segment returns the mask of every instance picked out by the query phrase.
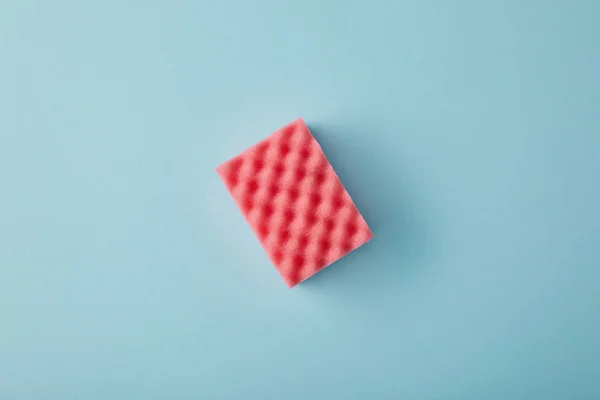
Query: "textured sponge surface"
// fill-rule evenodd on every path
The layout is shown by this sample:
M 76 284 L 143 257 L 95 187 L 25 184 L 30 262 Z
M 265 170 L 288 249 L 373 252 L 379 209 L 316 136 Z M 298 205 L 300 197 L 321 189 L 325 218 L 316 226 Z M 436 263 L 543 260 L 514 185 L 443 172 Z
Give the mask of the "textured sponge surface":
M 232 159 L 219 166 L 217 170 L 228 190 L 286 284 L 291 287 L 306 279 L 371 239 L 373 234 L 334 171 L 317 142 L 302 119 L 298 119 Z

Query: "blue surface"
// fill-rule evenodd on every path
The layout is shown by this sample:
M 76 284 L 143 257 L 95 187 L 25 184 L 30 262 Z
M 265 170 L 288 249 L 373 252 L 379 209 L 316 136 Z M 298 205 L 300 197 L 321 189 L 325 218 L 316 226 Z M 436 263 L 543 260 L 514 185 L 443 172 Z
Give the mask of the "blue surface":
M 600 399 L 600 77 L 600 1 L 575 1 L 221 1 L 136 2 L 16 1 L 0 3 L 0 399 Z M 290 292 L 282 282 L 214 172 L 217 165 L 299 116 L 306 120 L 376 235 L 373 241 Z

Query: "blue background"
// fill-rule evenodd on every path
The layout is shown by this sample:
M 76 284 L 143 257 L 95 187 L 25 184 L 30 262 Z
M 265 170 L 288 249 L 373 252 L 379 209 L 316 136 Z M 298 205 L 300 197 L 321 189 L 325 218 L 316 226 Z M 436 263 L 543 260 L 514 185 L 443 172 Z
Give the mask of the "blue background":
M 600 1 L 441 1 L 212 1 L 13 1 L 0 4 L 0 399 L 600 399 L 600 110 Z M 217 177 L 216 166 L 299 116 L 306 120 L 376 235 L 374 240 L 297 288 L 287 290 Z

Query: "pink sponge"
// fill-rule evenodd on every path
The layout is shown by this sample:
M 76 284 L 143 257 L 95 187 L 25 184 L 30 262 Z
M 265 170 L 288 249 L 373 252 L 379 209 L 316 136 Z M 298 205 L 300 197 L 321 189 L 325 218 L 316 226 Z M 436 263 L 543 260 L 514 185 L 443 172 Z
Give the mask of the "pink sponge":
M 316 141 L 302 119 L 298 119 L 234 158 L 221 165 L 216 169 L 234 200 L 260 241 L 267 254 L 288 286 L 292 287 L 301 282 L 371 239 L 373 234 L 351 199 Z

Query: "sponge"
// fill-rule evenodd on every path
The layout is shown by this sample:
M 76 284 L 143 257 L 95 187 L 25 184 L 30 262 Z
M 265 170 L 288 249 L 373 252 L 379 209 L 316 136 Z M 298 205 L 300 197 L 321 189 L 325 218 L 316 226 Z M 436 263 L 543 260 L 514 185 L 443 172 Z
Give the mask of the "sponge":
M 218 173 L 238 207 L 256 235 L 271 261 L 287 285 L 291 288 L 370 240 L 373 235 L 367 224 L 338 178 L 319 145 L 301 118 L 274 132 L 270 136 L 217 168 Z

